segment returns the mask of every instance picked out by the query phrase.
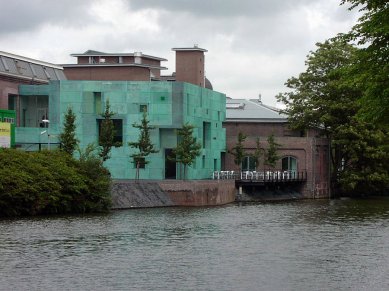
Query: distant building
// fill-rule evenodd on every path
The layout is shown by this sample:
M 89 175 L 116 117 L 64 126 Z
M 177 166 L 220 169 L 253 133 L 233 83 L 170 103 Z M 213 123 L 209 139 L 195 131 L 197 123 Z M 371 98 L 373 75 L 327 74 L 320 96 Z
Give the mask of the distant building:
M 319 137 L 318 130 L 313 129 L 303 132 L 291 130 L 288 125 L 287 116 L 279 113 L 277 109 L 265 105 L 258 100 L 232 99 L 228 98 L 226 105 L 226 119 L 223 125 L 226 130 L 227 152 L 223 168 L 239 170 L 238 166 L 234 164 L 234 157 L 227 151 L 232 149 L 237 144 L 237 137 L 240 131 L 247 136 L 244 146 L 247 155 L 244 159 L 242 165 L 242 171 L 266 171 L 270 170 L 279 171 L 304 172 L 308 175 L 306 181 L 299 186 L 297 190 L 303 193 L 305 197 L 310 198 L 328 197 L 329 193 L 329 144 L 327 139 Z M 275 137 L 275 140 L 280 146 L 277 153 L 280 157 L 274 169 L 270 169 L 264 165 L 264 159 L 263 154 L 260 160 L 260 164 L 256 165 L 252 156 L 256 148 L 256 141 L 258 137 L 262 148 L 268 148 L 267 139 L 272 133 Z
M 19 85 L 20 100 L 24 104 L 30 104 L 24 112 L 22 108 L 17 109 L 17 116 L 24 115 L 24 120 L 16 130 L 17 146 L 26 150 L 37 150 L 47 147 L 53 148 L 58 146 L 58 138 L 67 108 L 71 106 L 77 117 L 77 137 L 80 141 L 81 149 L 92 143 L 98 144 L 100 126 L 102 118 L 101 114 L 108 99 L 115 115 L 113 119 L 115 128 L 115 140 L 122 145 L 112 149 L 111 158 L 105 162 L 111 173 L 113 178 L 122 179 L 134 178 L 136 169 L 129 155 L 137 151 L 128 146 L 128 142 L 138 141 L 139 131 L 131 125 L 141 120 L 143 110 L 147 110 L 149 122 L 157 128 L 151 131 L 151 138 L 159 152 L 146 158 L 150 162 L 141 169 L 140 179 L 183 179 L 180 166 L 169 159 L 172 154 L 172 149 L 177 146 L 178 138 L 176 132 L 185 122 L 195 126 L 194 135 L 196 140 L 202 144 L 201 154 L 187 172 L 187 179 L 207 179 L 214 170 L 220 170 L 222 154 L 225 150 L 225 131 L 222 126 L 225 116 L 225 95 L 204 87 L 204 57 L 202 56 L 201 74 L 199 66 L 188 68 L 185 73 L 189 79 L 191 70 L 196 76 L 186 82 L 179 81 L 169 82 L 160 77 L 159 70 L 163 68 L 158 64 L 165 59 L 139 54 L 106 54 L 90 51 L 82 54 L 76 54 L 79 63 L 75 65 L 64 65 L 65 73 L 69 80 L 52 81 L 46 85 Z M 48 108 L 46 122 L 37 123 L 35 117 L 40 115 L 40 107 Z M 207 50 L 195 48 L 197 58 Z M 188 83 L 200 81 L 202 86 Z M 202 81 L 197 76 L 201 75 Z
M 69 80 L 100 80 L 133 81 L 148 81 L 159 80 L 160 76 L 160 71 L 168 68 L 161 66 L 161 61 L 167 61 L 166 59 L 143 54 L 142 52 L 126 53 L 105 53 L 92 50 L 89 50 L 84 53 L 80 53 L 72 54 L 71 56 L 77 57 L 77 64 L 64 64 L 63 66 L 66 75 Z
M 62 67 L 60 66 L 40 61 L 0 51 L 0 109 L 6 109 L 18 111 L 19 113 L 16 117 L 15 123 L 18 125 L 34 124 L 34 126 L 38 126 L 42 121 L 42 117 L 47 117 L 47 102 L 43 103 L 39 103 L 36 99 L 22 100 L 19 97 L 19 84 L 47 84 L 51 81 L 62 80 L 66 80 Z M 34 108 L 35 115 L 33 116 L 28 112 Z M 27 119 L 27 113 L 29 116 Z

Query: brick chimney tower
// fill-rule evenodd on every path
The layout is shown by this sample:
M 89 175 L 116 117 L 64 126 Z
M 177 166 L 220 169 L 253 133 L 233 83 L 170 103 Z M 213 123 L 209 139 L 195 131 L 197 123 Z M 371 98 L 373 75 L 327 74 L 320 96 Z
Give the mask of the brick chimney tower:
M 205 74 L 204 70 L 205 66 L 205 58 L 204 53 L 208 50 L 200 48 L 195 44 L 193 48 L 173 48 L 172 50 L 176 52 L 176 81 L 181 82 L 185 82 L 193 84 L 201 87 L 205 87 Z

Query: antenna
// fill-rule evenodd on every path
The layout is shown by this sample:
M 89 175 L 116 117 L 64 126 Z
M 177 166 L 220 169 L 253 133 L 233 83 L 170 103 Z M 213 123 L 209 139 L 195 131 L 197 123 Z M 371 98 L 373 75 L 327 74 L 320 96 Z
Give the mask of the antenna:
M 261 103 L 262 103 L 261 98 L 261 93 L 259 93 L 258 98 L 258 102 Z

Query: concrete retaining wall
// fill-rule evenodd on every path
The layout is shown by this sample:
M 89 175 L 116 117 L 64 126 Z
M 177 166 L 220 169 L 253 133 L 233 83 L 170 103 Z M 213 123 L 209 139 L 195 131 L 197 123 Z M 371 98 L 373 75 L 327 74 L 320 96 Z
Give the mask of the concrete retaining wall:
M 166 180 L 159 182 L 159 186 L 170 196 L 170 198 L 176 206 L 211 206 L 227 204 L 235 201 L 236 194 L 235 181 L 221 180 L 214 180 L 184 181 L 174 180 L 170 181 Z
M 112 209 L 122 209 L 148 207 L 181 206 L 213 206 L 227 204 L 235 201 L 236 191 L 234 181 L 204 180 L 189 181 L 173 180 L 156 181 L 142 180 L 137 181 L 133 180 L 114 180 L 111 188 L 112 202 Z

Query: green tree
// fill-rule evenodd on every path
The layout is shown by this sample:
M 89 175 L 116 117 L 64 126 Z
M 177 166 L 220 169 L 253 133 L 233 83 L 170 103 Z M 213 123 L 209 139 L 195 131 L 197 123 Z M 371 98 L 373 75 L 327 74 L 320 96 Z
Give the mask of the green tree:
M 244 145 L 243 144 L 247 137 L 246 135 L 241 132 L 238 133 L 237 141 L 236 145 L 228 152 L 234 156 L 234 162 L 239 168 L 240 171 L 241 169 L 243 160 L 246 154 L 244 149 Z
M 355 117 L 354 116 L 349 124 L 344 124 L 338 127 L 336 138 L 333 143 L 335 146 L 340 145 L 344 146 L 346 150 L 344 156 L 341 167 L 338 172 L 339 178 L 340 190 L 344 193 L 349 193 L 365 195 L 368 193 L 384 193 L 388 190 L 389 180 L 388 168 L 389 160 L 389 137 L 388 132 L 378 129 L 370 123 L 366 123 Z
M 348 34 L 344 35 L 343 38 L 349 41 L 357 42 L 361 47 L 357 54 L 357 61 L 354 62 L 353 69 L 354 77 L 363 89 L 361 115 L 370 121 L 377 122 L 385 126 L 389 125 L 389 91 L 389 2 L 382 0 L 342 0 L 342 4 L 348 3 L 352 5 L 350 9 L 358 8 L 363 14 L 359 19 L 357 23 Z
M 133 148 L 138 149 L 138 152 L 131 155 L 136 166 L 136 174 L 135 179 L 139 179 L 139 170 L 141 165 L 147 164 L 146 157 L 151 154 L 159 152 L 154 147 L 154 146 L 151 142 L 150 135 L 150 131 L 156 127 L 149 125 L 150 121 L 147 118 L 147 112 L 148 111 L 144 110 L 142 119 L 140 124 L 134 123 L 132 126 L 139 129 L 140 131 L 139 137 L 137 142 L 129 142 L 128 145 Z
M 363 140 L 363 138 L 378 138 L 379 134 L 373 132 L 378 130 L 375 126 L 362 121 L 356 122 L 356 117 L 360 109 L 358 101 L 362 94 L 361 86 L 353 76 L 353 65 L 357 58 L 358 50 L 342 39 L 337 38 L 332 40 L 317 44 L 317 50 L 309 54 L 306 63 L 307 67 L 306 71 L 300 74 L 298 78 L 292 77 L 285 83 L 292 91 L 277 95 L 278 100 L 286 103 L 286 109 L 282 112 L 289 115 L 291 128 L 303 130 L 311 128 L 320 129 L 322 134 L 331 141 L 331 161 L 332 167 L 331 186 L 335 193 L 341 189 L 350 191 L 352 187 L 357 187 L 356 183 L 347 182 L 346 175 L 360 175 L 358 179 L 364 179 L 366 184 L 373 183 L 373 175 L 364 176 L 351 169 L 358 169 L 362 164 L 363 157 L 362 152 L 353 150 L 354 145 L 367 143 L 374 144 L 379 144 L 381 140 L 373 141 Z M 363 128 L 369 130 L 371 134 L 359 135 L 355 133 Z M 379 155 L 380 147 L 376 146 L 369 149 L 376 151 L 373 155 Z M 348 142 L 345 136 L 353 137 L 353 143 Z M 371 162 L 372 171 L 378 165 Z
M 107 99 L 104 113 L 102 115 L 103 119 L 101 123 L 100 131 L 99 136 L 99 144 L 101 148 L 100 151 L 99 156 L 102 158 L 103 162 L 109 159 L 110 157 L 110 152 L 112 147 L 115 146 L 120 146 L 120 144 L 114 142 L 115 131 L 113 122 L 111 118 L 115 113 L 110 110 L 110 107 L 109 100 Z
M 178 142 L 177 147 L 173 149 L 174 161 L 183 164 L 184 168 L 184 172 L 183 177 L 184 181 L 186 178 L 186 174 L 187 166 L 192 165 L 197 156 L 199 156 L 201 152 L 201 143 L 196 142 L 196 138 L 193 137 L 193 132 L 194 126 L 190 124 L 185 123 L 182 128 L 177 130 Z
M 76 127 L 75 123 L 76 119 L 76 117 L 71 107 L 68 107 L 65 117 L 62 133 L 59 135 L 59 139 L 61 146 L 61 151 L 68 153 L 69 155 L 73 155 L 73 151 L 74 152 L 79 141 L 78 140 L 75 133 Z
M 258 167 L 260 163 L 260 159 L 262 155 L 263 149 L 262 149 L 259 137 L 257 137 L 256 142 L 256 147 L 254 153 L 252 155 L 253 158 L 255 163 L 255 169 L 258 170 Z
M 267 137 L 268 147 L 266 151 L 264 164 L 267 166 L 271 167 L 273 169 L 275 168 L 276 164 L 279 159 L 277 152 L 280 145 L 278 143 L 277 144 L 275 140 L 274 133 Z

